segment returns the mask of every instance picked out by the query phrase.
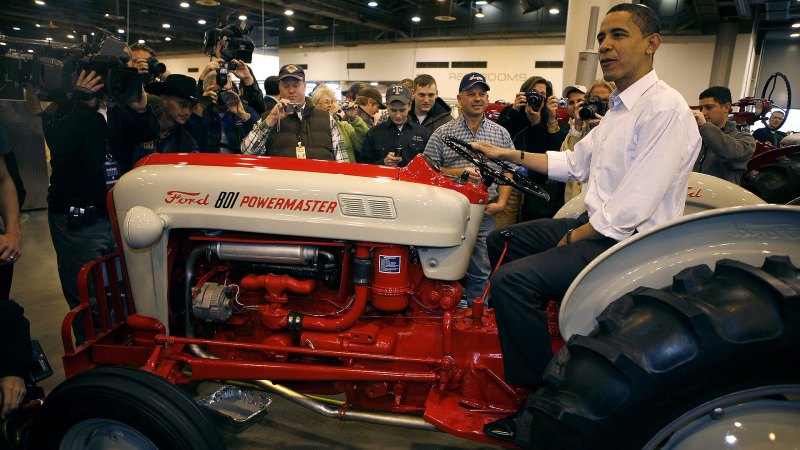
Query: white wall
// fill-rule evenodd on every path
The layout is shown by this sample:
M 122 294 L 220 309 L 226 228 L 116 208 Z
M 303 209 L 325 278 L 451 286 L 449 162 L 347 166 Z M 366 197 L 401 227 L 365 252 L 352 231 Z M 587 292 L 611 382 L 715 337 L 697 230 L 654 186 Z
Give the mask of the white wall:
M 254 55 L 252 66 L 259 81 L 270 75 L 277 74 L 280 64 L 308 64 L 307 79 L 312 82 L 325 82 L 346 89 L 353 81 L 382 82 L 386 83 L 413 77 L 420 73 L 428 73 L 436 78 L 441 97 L 455 98 L 461 75 L 474 70 L 486 75 L 491 86 L 490 99 L 495 100 L 511 100 L 526 78 L 537 74 L 551 80 L 557 93 L 562 90 L 562 69 L 535 69 L 535 61 L 561 61 L 564 57 L 564 39 L 518 39 L 487 41 L 461 41 L 360 45 L 354 47 L 282 48 L 276 54 Z M 708 86 L 715 41 L 715 36 L 666 36 L 655 58 L 655 67 L 660 77 L 684 95 L 688 103 L 696 104 L 697 95 Z M 753 49 L 750 34 L 738 35 L 729 86 L 735 98 L 738 94 L 746 92 L 748 81 L 752 74 Z M 209 57 L 193 55 L 174 55 L 161 58 L 173 73 L 185 73 L 189 67 L 203 68 Z M 416 69 L 416 61 L 472 61 L 487 61 L 487 69 Z M 347 62 L 366 63 L 365 69 L 347 70 Z

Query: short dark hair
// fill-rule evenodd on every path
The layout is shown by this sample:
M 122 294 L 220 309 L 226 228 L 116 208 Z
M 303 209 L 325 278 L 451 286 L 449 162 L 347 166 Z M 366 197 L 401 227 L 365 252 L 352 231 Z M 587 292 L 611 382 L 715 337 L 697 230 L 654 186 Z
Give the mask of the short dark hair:
M 721 86 L 713 86 L 706 89 L 700 93 L 699 98 L 701 100 L 707 98 L 713 98 L 718 104 L 723 105 L 726 103 L 732 103 L 732 99 L 731 92 L 727 87 Z
M 631 19 L 637 26 L 645 37 L 655 33 L 660 33 L 660 20 L 655 12 L 650 8 L 642 4 L 619 3 L 607 11 L 607 15 L 614 12 L 627 12 L 631 15 Z
M 553 95 L 553 90 L 552 83 L 544 78 L 540 76 L 532 76 L 527 79 L 523 83 L 520 88 L 520 92 L 526 93 L 532 91 L 536 84 L 545 84 L 546 88 L 546 96 L 550 96 Z
M 156 52 L 150 47 L 144 44 L 136 43 L 134 44 L 129 45 L 129 49 L 131 52 L 136 51 L 144 51 L 149 52 L 150 56 L 154 57 L 156 56 Z
M 266 95 L 270 95 L 274 96 L 280 94 L 279 87 L 279 83 L 278 76 L 269 76 L 264 81 L 264 87 Z
M 416 88 L 417 86 L 422 87 L 433 85 L 437 85 L 436 81 L 431 75 L 427 74 L 421 74 L 414 78 L 413 83 L 413 87 Z

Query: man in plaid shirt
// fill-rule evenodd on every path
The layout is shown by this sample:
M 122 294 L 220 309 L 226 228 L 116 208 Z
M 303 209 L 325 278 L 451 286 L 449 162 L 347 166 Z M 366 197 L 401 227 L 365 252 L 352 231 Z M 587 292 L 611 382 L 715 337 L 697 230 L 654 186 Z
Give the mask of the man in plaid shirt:
M 467 142 L 478 141 L 486 141 L 503 148 L 513 148 L 513 142 L 506 129 L 485 118 L 484 114 L 489 102 L 488 97 L 489 86 L 482 74 L 474 72 L 464 76 L 461 81 L 457 98 L 461 111 L 460 116 L 436 129 L 427 143 L 424 154 L 440 165 L 443 173 L 457 177 L 467 172 L 472 183 L 479 183 L 481 178 L 475 167 L 446 145 L 443 138 L 449 135 Z M 481 296 L 487 284 L 491 269 L 486 246 L 486 239 L 489 233 L 494 230 L 493 215 L 503 210 L 511 190 L 510 186 L 498 186 L 493 184 L 489 189 L 489 201 L 480 228 L 466 277 L 466 304 L 470 306 L 474 298 Z M 503 171 L 498 165 L 494 165 L 494 170 Z
M 325 110 L 315 108 L 305 97 L 306 84 L 304 70 L 300 65 L 287 64 L 281 68 L 278 75 L 280 100 L 269 113 L 261 118 L 241 143 L 242 154 L 289 157 L 303 159 L 335 160 L 341 162 L 349 162 L 348 157 L 341 144 L 341 135 L 333 117 Z

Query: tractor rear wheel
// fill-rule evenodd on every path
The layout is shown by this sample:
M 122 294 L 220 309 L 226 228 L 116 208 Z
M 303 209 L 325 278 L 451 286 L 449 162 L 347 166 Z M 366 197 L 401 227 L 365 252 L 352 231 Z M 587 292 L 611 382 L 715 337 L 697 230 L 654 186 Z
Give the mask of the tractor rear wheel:
M 760 269 L 734 260 L 719 261 L 714 272 L 706 265 L 687 268 L 673 278 L 673 286 L 662 289 L 639 288 L 610 304 L 598 318 L 598 326 L 587 336 L 573 336 L 549 364 L 545 374 L 546 386 L 529 398 L 520 425 L 517 443 L 525 448 L 556 449 L 727 448 L 738 440 L 740 445 L 757 438 L 764 444 L 751 444 L 749 448 L 775 448 L 776 441 L 794 443 L 800 441 L 800 321 L 800 272 L 787 257 L 769 256 Z

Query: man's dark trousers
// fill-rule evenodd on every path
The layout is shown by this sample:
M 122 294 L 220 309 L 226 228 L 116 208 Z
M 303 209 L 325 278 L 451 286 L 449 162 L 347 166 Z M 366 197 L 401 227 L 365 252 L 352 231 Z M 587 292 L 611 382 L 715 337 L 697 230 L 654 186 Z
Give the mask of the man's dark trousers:
M 505 379 L 511 384 L 537 386 L 542 384 L 542 375 L 552 355 L 546 312 L 547 302 L 552 299 L 559 302 L 571 283 L 586 265 L 618 241 L 610 238 L 584 240 L 558 247 L 558 243 L 568 231 L 588 222 L 588 215 L 584 214 L 578 218 L 542 219 L 517 224 L 504 228 L 514 235 L 510 240 L 504 263 L 491 278 L 491 301 L 494 308 L 504 360 Z M 488 236 L 487 245 L 492 267 L 496 266 L 503 249 L 505 240 L 500 230 L 496 230 Z

